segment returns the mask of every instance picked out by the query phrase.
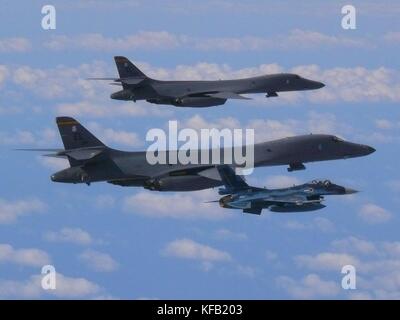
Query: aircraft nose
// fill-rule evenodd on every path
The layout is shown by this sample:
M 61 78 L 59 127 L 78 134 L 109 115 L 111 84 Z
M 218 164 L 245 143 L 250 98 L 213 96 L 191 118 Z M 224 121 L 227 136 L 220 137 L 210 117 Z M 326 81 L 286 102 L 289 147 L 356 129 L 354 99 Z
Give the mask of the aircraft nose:
M 367 147 L 369 154 L 373 153 L 377 150 L 375 148 L 368 146 Z
M 358 193 L 359 191 L 349 188 L 344 188 L 344 194 L 351 194 Z
M 322 88 L 326 85 L 325 84 L 321 82 L 308 79 L 301 79 L 303 80 L 303 84 L 306 89 L 313 90 Z
M 54 181 L 52 182 L 56 181 L 56 179 L 55 175 L 51 175 L 50 179 L 52 180 L 50 181 Z
M 318 89 L 325 87 L 325 84 L 321 82 L 315 81 L 315 88 Z
M 376 149 L 372 147 L 367 145 L 363 145 L 363 148 L 365 152 L 365 155 L 368 155 L 373 153 L 377 150 Z

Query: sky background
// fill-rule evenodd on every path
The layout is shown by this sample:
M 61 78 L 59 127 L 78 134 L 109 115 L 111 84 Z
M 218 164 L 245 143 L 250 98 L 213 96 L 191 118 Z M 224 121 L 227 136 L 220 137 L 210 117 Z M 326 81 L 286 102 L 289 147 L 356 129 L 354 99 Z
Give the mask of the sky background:
M 309 1 L 300 5 L 298 1 L 89 1 L 14 1 L 2 0 L 0 17 L 0 298 L 167 299 L 369 299 L 400 298 L 400 249 L 399 230 L 400 178 L 398 164 L 400 136 L 400 61 L 400 3 L 396 1 L 351 1 L 357 11 L 357 30 L 344 30 L 341 25 L 343 1 Z M 248 179 L 249 183 L 270 188 L 288 186 L 317 178 L 328 178 L 336 183 L 362 191 L 356 195 L 327 198 L 325 209 L 311 213 L 246 215 L 203 202 L 218 199 L 217 190 L 186 193 L 162 193 L 98 183 L 89 186 L 51 183 L 49 176 L 67 165 L 63 162 L 11 150 L 26 147 L 62 147 L 54 120 L 55 116 L 73 116 L 110 146 L 126 150 L 146 149 L 145 133 L 152 128 L 166 128 L 169 120 L 178 120 L 181 128 L 255 128 L 257 142 L 298 134 L 327 133 L 372 146 L 378 150 L 368 157 L 308 164 L 305 171 L 288 173 L 285 167 L 257 168 Z M 251 101 L 229 101 L 223 106 L 201 109 L 180 108 L 111 100 L 109 96 L 117 87 L 103 83 L 85 81 L 86 76 L 117 76 L 113 55 L 125 55 L 150 76 L 161 79 L 227 79 L 276 72 L 295 72 L 305 77 L 324 82 L 327 87 L 314 92 L 280 94 L 279 98 L 267 99 L 262 95 L 254 95 Z M 56 290 L 49 292 L 40 288 L 40 270 L 45 263 L 54 265 L 58 274 Z M 357 290 L 342 290 L 340 269 L 347 264 L 355 265 L 357 272 Z M 43 30 L 41 9 L 47 3 L 56 7 L 56 30 Z

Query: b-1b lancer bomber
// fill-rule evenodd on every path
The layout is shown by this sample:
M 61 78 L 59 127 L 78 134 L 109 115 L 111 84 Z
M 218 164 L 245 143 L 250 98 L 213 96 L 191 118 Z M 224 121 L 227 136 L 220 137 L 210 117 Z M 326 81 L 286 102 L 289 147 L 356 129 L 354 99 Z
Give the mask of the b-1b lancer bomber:
M 243 213 L 257 214 L 260 215 L 263 209 L 267 209 L 273 212 L 302 212 L 319 210 L 326 206 L 322 204 L 325 195 L 342 195 L 355 193 L 358 191 L 337 185 L 327 180 L 316 180 L 300 185 L 279 189 L 269 189 L 249 186 L 240 176 L 236 175 L 233 169 L 226 165 L 222 165 L 217 167 L 225 187 L 219 190 L 219 194 L 224 195 L 221 199 L 213 202 L 219 202 L 220 206 L 224 208 L 243 210 Z
M 114 185 L 143 187 L 150 190 L 165 191 L 190 191 L 199 190 L 221 186 L 223 182 L 218 171 L 218 166 L 233 163 L 224 158 L 225 148 L 218 149 L 221 154 L 220 162 L 216 164 L 199 162 L 185 164 L 172 162 L 151 164 L 147 160 L 145 151 L 128 152 L 116 150 L 108 147 L 92 134 L 77 121 L 69 117 L 57 117 L 56 121 L 65 149 L 24 149 L 51 152 L 46 156 L 64 158 L 68 159 L 70 167 L 50 175 L 53 182 L 75 183 L 85 183 L 89 185 L 93 182 L 105 181 Z M 310 162 L 350 158 L 364 156 L 372 153 L 376 150 L 369 146 L 345 141 L 335 136 L 320 134 L 310 134 L 285 138 L 267 142 L 254 144 L 254 167 L 286 165 L 289 171 L 305 169 L 304 163 Z M 166 150 L 158 153 L 166 152 L 169 156 L 165 159 L 171 159 L 170 154 L 179 152 L 176 150 Z M 193 150 L 200 156 L 200 150 Z
M 119 74 L 119 78 L 89 78 L 89 80 L 109 80 L 113 81 L 111 84 L 122 86 L 122 90 L 110 94 L 112 99 L 130 101 L 145 100 L 150 103 L 165 105 L 171 105 L 179 107 L 208 107 L 222 105 L 229 99 L 251 99 L 241 95 L 243 94 L 265 93 L 267 97 L 278 97 L 278 92 L 312 90 L 324 87 L 323 83 L 303 78 L 297 74 L 283 73 L 264 75 L 242 79 L 224 80 L 194 81 L 166 81 L 156 80 L 148 77 L 131 62 L 126 57 L 120 56 L 114 57 Z

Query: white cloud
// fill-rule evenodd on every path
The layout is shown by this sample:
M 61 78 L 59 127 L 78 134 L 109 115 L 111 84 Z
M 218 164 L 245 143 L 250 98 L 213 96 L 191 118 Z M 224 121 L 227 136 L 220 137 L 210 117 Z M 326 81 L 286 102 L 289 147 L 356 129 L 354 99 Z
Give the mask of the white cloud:
M 117 130 L 110 128 L 106 128 L 95 122 L 91 122 L 87 124 L 87 128 L 105 144 L 113 144 L 124 145 L 132 147 L 138 146 L 142 144 L 142 142 L 136 133 L 123 130 Z
M 245 102 L 252 106 L 264 105 L 273 106 L 292 104 L 302 101 L 310 102 L 315 104 L 336 102 L 340 101 L 354 103 L 365 102 L 400 101 L 400 74 L 399 70 L 382 67 L 370 69 L 362 67 L 322 69 L 319 65 L 301 65 L 288 70 L 277 64 L 264 64 L 254 67 L 233 70 L 229 65 L 204 62 L 199 62 L 193 65 L 177 65 L 174 69 L 159 68 L 143 62 L 134 61 L 142 71 L 151 77 L 163 80 L 204 80 L 233 79 L 280 72 L 293 72 L 305 77 L 324 82 L 327 86 L 320 90 L 314 90 L 310 92 L 296 92 L 280 93 L 279 99 L 267 99 L 261 95 L 253 95 L 254 100 Z M 96 76 L 101 77 L 116 74 L 114 66 L 111 61 L 103 62 L 95 61 L 89 64 L 82 64 L 76 67 L 66 67 L 61 65 L 51 69 L 42 69 L 25 66 L 9 69 L 10 77 L 14 83 L 29 91 L 33 94 L 48 99 L 79 97 L 83 98 L 81 102 L 72 102 L 59 104 L 56 108 L 57 112 L 73 115 L 90 115 L 98 117 L 113 117 L 127 115 L 133 116 L 152 115 L 165 115 L 164 110 L 158 106 L 146 103 L 140 104 L 116 102 L 108 99 L 108 94 L 116 90 L 110 87 L 106 81 L 89 81 L 84 78 Z M 106 97 L 107 102 L 103 103 Z
M 396 44 L 400 43 L 400 32 L 389 32 L 384 35 L 384 40 L 392 44 Z
M 61 65 L 54 68 L 43 69 L 35 68 L 25 65 L 14 67 L 10 72 L 13 83 L 22 87 L 37 96 L 48 99 L 79 97 L 95 99 L 110 86 L 102 81 L 91 81 L 84 79 L 96 75 L 100 77 L 106 76 L 106 73 L 111 72 L 111 65 L 108 70 L 106 63 L 95 61 L 93 63 L 87 64 L 82 64 L 76 67 L 68 67 Z
M 362 254 L 366 255 L 373 254 L 377 253 L 377 249 L 374 243 L 370 241 L 368 241 L 352 236 L 345 238 L 344 239 L 334 240 L 331 245 L 338 250 L 342 252 L 353 252 Z
M 0 244 L 0 263 L 11 263 L 19 265 L 35 267 L 42 267 L 42 266 L 50 263 L 50 258 L 47 253 L 40 249 L 32 248 L 14 249 L 11 245 L 7 244 Z
M 25 38 L 17 37 L 13 37 L 15 38 L 0 38 L 0 53 L 6 53 L 15 52 L 20 53 L 29 51 L 31 48 L 31 44 L 29 40 Z
M 96 196 L 95 201 L 95 206 L 100 209 L 105 209 L 113 207 L 116 201 L 114 197 L 110 195 L 104 194 L 102 195 L 100 195 Z
M 3 65 L 0 65 L 0 88 L 4 82 L 5 82 L 7 77 L 9 74 L 9 72 L 7 66 Z
M 146 50 L 167 50 L 183 48 L 188 48 L 203 51 L 248 51 L 271 50 L 305 49 L 325 47 L 363 47 L 372 46 L 363 39 L 328 35 L 318 32 L 305 30 L 295 29 L 286 34 L 266 37 L 256 36 L 228 37 L 196 37 L 180 34 L 175 34 L 165 31 L 140 31 L 135 34 L 115 38 L 109 37 L 96 33 L 76 35 L 73 37 L 62 35 L 54 36 L 43 45 L 50 50 L 65 50 L 78 49 L 102 51 Z
M 400 86 L 400 74 L 395 70 L 384 67 L 380 67 L 375 69 L 368 69 L 363 67 L 343 68 L 338 67 L 330 69 L 323 70 L 318 66 L 312 65 L 294 67 L 291 71 L 306 77 L 324 82 L 327 86 L 321 90 L 309 93 L 307 98 L 312 102 L 317 103 L 326 103 L 338 101 L 353 102 L 359 102 L 400 101 L 400 95 L 397 90 Z
M 149 113 L 142 103 L 124 102 L 117 106 L 110 104 L 100 104 L 95 102 L 83 101 L 75 103 L 63 103 L 59 104 L 56 108 L 58 114 L 67 114 L 70 116 L 79 116 L 106 117 L 112 117 L 125 116 L 134 117 L 143 116 Z
M 346 292 L 348 298 L 353 299 L 367 298 L 370 299 L 399 299 L 400 295 L 400 242 L 396 241 L 391 242 L 387 241 L 380 241 L 374 242 L 352 236 L 332 241 L 331 245 L 337 252 L 324 252 L 314 255 L 304 255 L 296 256 L 294 260 L 298 266 L 306 269 L 324 272 L 331 272 L 337 280 L 338 273 L 344 265 L 349 264 L 356 266 L 357 278 L 357 295 L 353 292 Z M 290 279 L 292 286 L 302 282 Z
M 324 252 L 318 254 L 314 256 L 308 255 L 299 255 L 294 258 L 295 261 L 298 266 L 306 268 L 312 270 L 331 270 L 340 272 L 344 265 L 351 265 L 358 266 L 359 262 L 357 258 L 351 255 L 331 252 Z
M 295 230 L 317 230 L 326 233 L 332 232 L 335 230 L 335 226 L 329 219 L 322 217 L 316 217 L 310 222 L 302 222 L 295 220 L 289 220 L 285 222 L 284 227 L 288 229 Z
M 111 272 L 116 270 L 119 266 L 119 265 L 109 254 L 89 249 L 85 251 L 79 255 L 79 259 L 92 270 L 100 272 Z
M 56 170 L 58 171 L 66 168 L 69 167 L 69 163 L 67 159 L 51 157 L 39 156 L 38 155 L 37 159 L 39 163 L 45 167 L 50 169 L 52 170 Z
M 306 30 L 294 29 L 287 34 L 269 37 L 246 36 L 242 37 L 209 38 L 205 39 L 193 39 L 195 49 L 211 51 L 219 50 L 226 51 L 246 51 L 269 50 L 287 50 L 293 48 L 297 50 L 314 48 L 329 47 L 362 47 L 369 46 L 367 42 L 362 39 L 357 39 L 340 36 L 331 36 L 319 32 Z
M 42 275 L 32 275 L 27 281 L 0 280 L 0 297 L 7 298 L 29 299 L 36 298 L 45 297 L 48 295 L 66 299 L 89 297 L 99 293 L 103 290 L 98 285 L 84 278 L 79 278 L 67 277 L 60 273 L 56 273 L 56 290 L 43 290 L 41 286 Z
M 245 233 L 241 232 L 235 232 L 228 229 L 223 228 L 215 231 L 215 236 L 217 239 L 226 240 L 247 240 L 247 236 Z
M 71 228 L 65 227 L 57 231 L 49 231 L 44 234 L 44 239 L 50 242 L 60 242 L 71 243 L 81 245 L 89 245 L 93 243 L 93 240 L 90 234 L 86 231 L 80 228 Z
M 284 276 L 278 277 L 276 281 L 278 286 L 286 291 L 292 297 L 297 299 L 301 299 L 326 298 L 330 298 L 334 297 L 339 294 L 340 288 L 337 282 L 331 281 L 327 281 L 322 279 L 316 274 L 309 274 L 303 278 L 299 282 L 289 277 Z
M 300 134 L 315 133 L 334 134 L 339 136 L 351 134 L 354 134 L 354 129 L 337 120 L 336 116 L 330 113 L 323 113 L 309 112 L 307 116 L 306 120 L 297 120 L 293 119 L 279 120 L 263 119 L 251 120 L 246 123 L 241 123 L 237 118 L 231 117 L 212 119 L 207 119 L 198 114 L 195 115 L 178 123 L 178 129 L 187 127 L 192 128 L 198 131 L 205 128 L 215 128 L 220 130 L 224 128 L 233 129 L 253 129 L 255 142 L 261 142 L 275 140 Z M 271 177 L 271 182 L 277 184 L 277 186 L 285 186 L 284 183 L 291 183 L 295 181 L 288 176 L 278 176 L 275 178 Z M 282 179 L 282 183 L 278 182 Z M 297 184 L 300 181 L 296 180 Z
M 47 48 L 53 50 L 78 49 L 83 49 L 101 51 L 118 51 L 144 49 L 145 50 L 161 50 L 177 48 L 182 44 L 184 37 L 178 36 L 165 31 L 139 31 L 138 33 L 118 38 L 106 37 L 98 33 L 76 35 L 72 37 L 62 35 L 54 36 L 43 45 Z
M 0 132 L 0 145 L 24 145 L 47 146 L 55 142 L 58 136 L 55 130 L 49 128 L 45 128 L 34 132 L 26 130 L 22 130 L 18 129 L 13 132 Z
M 387 253 L 392 257 L 399 259 L 400 259 L 400 242 L 396 241 L 398 242 L 384 242 L 383 244 L 383 248 L 385 251 Z
M 16 221 L 18 217 L 33 213 L 41 213 L 46 209 L 46 205 L 41 200 L 35 199 L 31 199 L 10 201 L 0 198 L 0 224 L 12 223 Z
M 381 207 L 371 203 L 366 203 L 368 204 L 363 205 L 358 213 L 359 217 L 368 223 L 373 224 L 385 223 L 391 219 L 392 215 L 390 212 L 385 209 Z
M 396 125 L 393 122 L 387 119 L 378 119 L 374 121 L 377 128 L 386 130 L 387 129 L 391 129 Z
M 198 260 L 208 262 L 220 262 L 229 261 L 232 259 L 229 253 L 214 248 L 209 246 L 198 243 L 190 239 L 185 238 L 173 241 L 167 244 L 163 251 L 166 256 L 176 257 L 178 258 Z
M 125 197 L 123 207 L 126 212 L 152 217 L 158 217 L 182 219 L 220 219 L 228 216 L 226 210 L 219 208 L 218 203 L 205 203 L 205 201 L 214 200 L 217 198 L 215 192 L 212 190 L 205 190 L 188 193 L 163 194 L 155 192 L 141 191 L 131 196 Z M 179 202 L 179 206 L 175 205 Z M 170 209 L 174 207 L 174 211 Z

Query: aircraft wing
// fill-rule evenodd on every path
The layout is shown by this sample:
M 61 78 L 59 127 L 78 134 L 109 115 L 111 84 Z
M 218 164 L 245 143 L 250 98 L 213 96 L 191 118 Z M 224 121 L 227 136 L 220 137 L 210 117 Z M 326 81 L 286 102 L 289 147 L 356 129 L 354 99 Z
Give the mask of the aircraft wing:
M 289 196 L 285 197 L 261 196 L 257 195 L 253 196 L 249 195 L 235 201 L 230 202 L 230 206 L 237 208 L 242 209 L 250 208 L 254 206 L 277 205 L 300 205 L 316 203 L 321 203 L 324 199 L 316 200 L 309 200 L 305 197 L 301 196 Z
M 287 197 L 264 197 L 263 196 L 262 201 L 272 204 L 280 204 L 297 205 L 310 204 L 315 203 L 319 203 L 323 201 L 323 199 L 315 200 L 309 200 L 305 197 L 301 196 L 289 196 Z
M 209 93 L 203 94 L 206 96 L 215 98 L 228 99 L 237 99 L 250 100 L 252 99 L 241 95 L 234 92 L 230 92 L 222 91 L 220 92 L 213 93 Z

